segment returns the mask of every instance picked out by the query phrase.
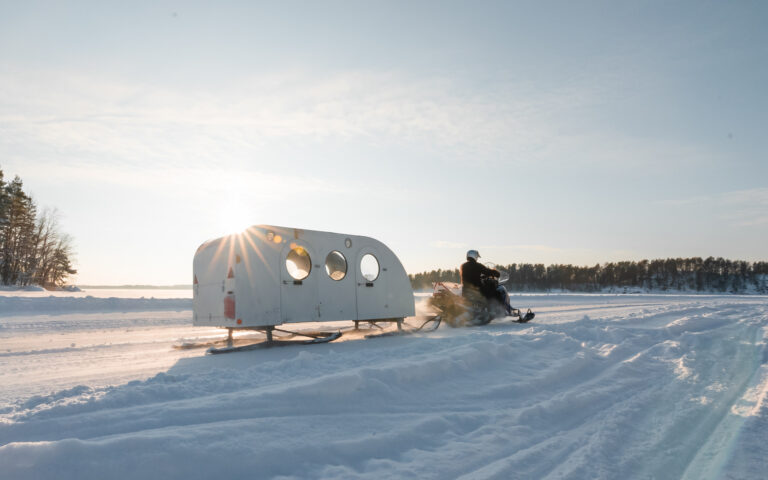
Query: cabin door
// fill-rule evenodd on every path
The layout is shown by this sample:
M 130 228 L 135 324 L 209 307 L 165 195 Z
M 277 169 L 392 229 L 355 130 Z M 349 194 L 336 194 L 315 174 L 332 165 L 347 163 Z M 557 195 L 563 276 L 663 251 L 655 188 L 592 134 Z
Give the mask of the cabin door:
M 357 319 L 356 291 L 355 258 L 347 258 L 341 250 L 329 250 L 335 245 L 331 244 L 321 253 L 329 252 L 323 260 L 324 264 L 320 273 L 317 277 L 318 282 L 320 306 L 320 321 L 352 320 Z
M 281 321 L 287 323 L 317 321 L 320 314 L 320 307 L 318 297 L 318 278 L 323 273 L 321 260 L 307 243 L 300 240 L 296 240 L 286 244 L 281 253 Z
M 381 319 L 389 318 L 387 299 L 388 292 L 387 287 L 387 268 L 382 262 L 382 257 L 374 248 L 365 246 L 359 251 L 355 267 L 357 290 L 357 303 L 358 319 L 362 320 Z

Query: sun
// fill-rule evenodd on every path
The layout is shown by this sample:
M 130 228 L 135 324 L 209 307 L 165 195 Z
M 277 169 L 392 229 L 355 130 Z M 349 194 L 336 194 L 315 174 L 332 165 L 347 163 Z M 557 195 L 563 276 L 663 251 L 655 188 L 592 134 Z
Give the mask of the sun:
M 245 203 L 237 200 L 227 201 L 227 207 L 221 208 L 218 218 L 219 227 L 224 234 L 229 234 L 240 233 L 253 224 L 252 219 L 253 212 L 250 212 L 244 207 Z

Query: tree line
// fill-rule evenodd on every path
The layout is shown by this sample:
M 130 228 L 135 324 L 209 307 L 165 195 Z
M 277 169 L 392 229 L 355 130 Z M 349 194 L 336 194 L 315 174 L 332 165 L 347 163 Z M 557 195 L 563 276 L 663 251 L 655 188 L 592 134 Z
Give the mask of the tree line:
M 563 290 L 579 292 L 594 292 L 606 289 L 637 289 L 740 293 L 750 291 L 768 294 L 768 262 L 752 262 L 710 257 L 705 259 L 695 257 L 691 258 L 673 258 L 649 260 L 612 262 L 591 266 L 576 266 L 568 264 L 512 264 L 505 266 L 497 266 L 498 269 L 509 273 L 509 279 L 505 286 L 512 291 L 540 291 Z M 443 281 L 460 282 L 459 268 L 451 270 L 437 270 L 409 275 L 413 289 L 431 289 L 433 282 Z
M 3 172 L 0 167 L 0 283 L 4 285 L 24 286 L 35 285 L 50 287 L 62 285 L 68 276 L 77 273 L 71 262 L 73 251 L 71 238 L 60 231 L 55 210 L 46 210 L 39 212 L 33 199 L 24 190 L 22 181 L 17 175 L 12 181 L 5 181 Z

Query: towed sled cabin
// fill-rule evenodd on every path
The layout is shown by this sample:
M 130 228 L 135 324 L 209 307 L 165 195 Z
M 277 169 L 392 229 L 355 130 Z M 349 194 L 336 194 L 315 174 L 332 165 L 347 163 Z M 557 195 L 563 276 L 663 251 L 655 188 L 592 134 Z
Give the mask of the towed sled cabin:
M 273 328 L 284 323 L 338 321 L 342 320 L 374 322 L 402 322 L 403 318 L 414 315 L 414 299 L 409 279 L 400 261 L 386 245 L 369 237 L 264 225 L 256 225 L 242 232 L 206 242 L 198 248 L 193 260 L 193 325 L 198 326 L 213 326 L 231 329 L 253 329 L 266 331 L 270 339 Z

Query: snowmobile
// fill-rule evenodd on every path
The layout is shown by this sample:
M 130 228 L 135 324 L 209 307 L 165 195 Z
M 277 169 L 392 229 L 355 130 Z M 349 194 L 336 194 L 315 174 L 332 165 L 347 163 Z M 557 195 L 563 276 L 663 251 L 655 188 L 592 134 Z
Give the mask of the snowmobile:
M 486 275 L 481 275 L 481 285 L 479 291 L 463 296 L 462 285 L 451 282 L 438 282 L 434 284 L 433 294 L 429 301 L 429 305 L 438 312 L 439 319 L 452 327 L 475 326 L 489 324 L 492 320 L 511 316 L 519 323 L 526 323 L 532 320 L 536 315 L 529 308 L 525 314 L 519 309 L 509 306 L 509 297 L 506 289 L 503 285 L 508 281 L 508 275 L 503 275 L 498 278 Z

